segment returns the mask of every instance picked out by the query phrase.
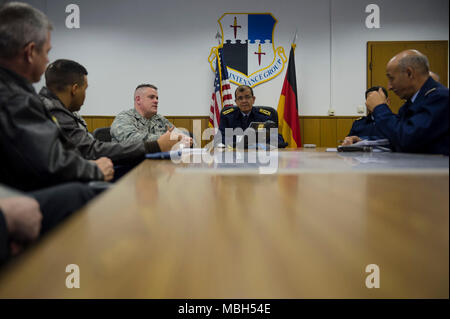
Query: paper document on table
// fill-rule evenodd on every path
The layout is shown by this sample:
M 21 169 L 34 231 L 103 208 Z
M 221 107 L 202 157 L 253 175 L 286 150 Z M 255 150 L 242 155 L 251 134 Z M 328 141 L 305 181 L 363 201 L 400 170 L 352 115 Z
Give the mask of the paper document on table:
M 205 154 L 209 152 L 208 149 L 204 148 L 186 148 L 182 150 L 182 154 L 184 155 L 185 154 L 200 155 Z
M 19 191 L 16 190 L 4 185 L 0 185 L 0 198 L 4 198 L 18 196 L 24 196 L 24 194 Z
M 362 140 L 358 142 L 351 144 L 354 146 L 384 146 L 389 145 L 389 140 L 387 139 L 379 139 L 377 140 Z
M 177 151 L 163 152 L 152 153 L 148 153 L 144 156 L 148 159 L 157 159 L 155 160 L 164 159 L 179 158 L 181 155 L 181 151 L 179 150 L 175 150 Z
M 393 151 L 390 148 L 390 143 L 388 139 L 380 139 L 378 140 L 363 140 L 350 145 L 342 145 L 337 147 L 338 152 L 389 152 Z

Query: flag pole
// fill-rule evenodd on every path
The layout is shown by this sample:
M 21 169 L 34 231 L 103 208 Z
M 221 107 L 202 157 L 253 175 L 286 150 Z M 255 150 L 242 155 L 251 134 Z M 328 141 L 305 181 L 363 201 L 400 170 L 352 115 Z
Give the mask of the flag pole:
M 221 106 L 221 108 L 223 108 L 223 104 L 222 81 L 222 72 L 221 67 L 220 54 L 218 50 L 220 50 L 221 38 L 222 38 L 220 33 L 219 30 L 218 28 L 215 37 L 218 41 L 219 46 L 218 46 L 216 55 L 217 63 L 217 67 L 219 71 L 220 85 Z
M 296 28 L 296 29 L 293 40 L 291 45 L 294 49 L 295 51 L 296 46 L 296 42 L 298 35 L 298 28 Z
M 218 29 L 217 32 L 215 36 L 215 37 L 218 41 L 219 46 L 221 43 L 220 39 L 221 41 L 221 37 L 222 38 L 220 33 Z

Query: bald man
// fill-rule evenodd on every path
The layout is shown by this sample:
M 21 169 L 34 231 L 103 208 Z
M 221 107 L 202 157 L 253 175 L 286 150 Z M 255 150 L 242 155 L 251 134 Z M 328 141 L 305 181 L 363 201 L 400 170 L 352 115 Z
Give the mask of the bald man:
M 370 93 L 366 101 L 366 106 L 372 113 L 378 129 L 388 138 L 395 151 L 413 153 L 443 154 L 449 156 L 449 90 L 431 77 L 429 73 L 429 63 L 426 56 L 416 50 L 406 50 L 393 57 L 388 63 L 386 69 L 388 81 L 388 89 L 393 91 L 397 96 L 407 101 L 400 109 L 398 115 L 392 113 L 386 104 L 386 97 L 381 89 Z

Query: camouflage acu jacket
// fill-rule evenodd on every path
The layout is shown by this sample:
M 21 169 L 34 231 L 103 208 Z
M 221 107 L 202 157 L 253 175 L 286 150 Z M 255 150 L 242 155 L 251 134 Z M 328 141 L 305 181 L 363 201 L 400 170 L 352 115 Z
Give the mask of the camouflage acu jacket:
M 172 127 L 172 125 L 163 115 L 155 114 L 151 119 L 147 119 L 142 116 L 134 109 L 129 109 L 131 110 L 124 111 L 118 114 L 111 126 L 111 135 L 113 141 L 122 142 L 141 141 L 149 139 L 152 140 L 156 140 L 167 131 L 167 127 Z

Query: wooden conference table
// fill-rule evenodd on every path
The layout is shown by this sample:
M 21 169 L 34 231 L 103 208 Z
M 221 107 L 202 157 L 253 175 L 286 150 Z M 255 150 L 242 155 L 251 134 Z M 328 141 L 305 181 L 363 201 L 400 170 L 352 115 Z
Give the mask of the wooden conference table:
M 213 163 L 174 163 L 169 160 L 146 160 L 110 189 L 73 216 L 21 256 L 10 263 L 0 272 L 0 298 L 449 298 L 449 157 L 388 153 L 346 153 L 326 152 L 322 149 L 305 150 L 271 152 L 270 164 L 250 163 L 250 153 L 228 152 L 215 154 Z M 78 265 L 80 272 L 80 288 L 67 289 L 66 284 L 66 267 L 69 263 Z M 374 271 L 366 272 L 366 265 L 376 264 L 379 269 L 379 288 L 366 288 L 366 279 Z M 263 165 L 276 167 L 276 172 L 261 172 Z M 232 156 L 236 163 L 224 163 L 224 153 Z

